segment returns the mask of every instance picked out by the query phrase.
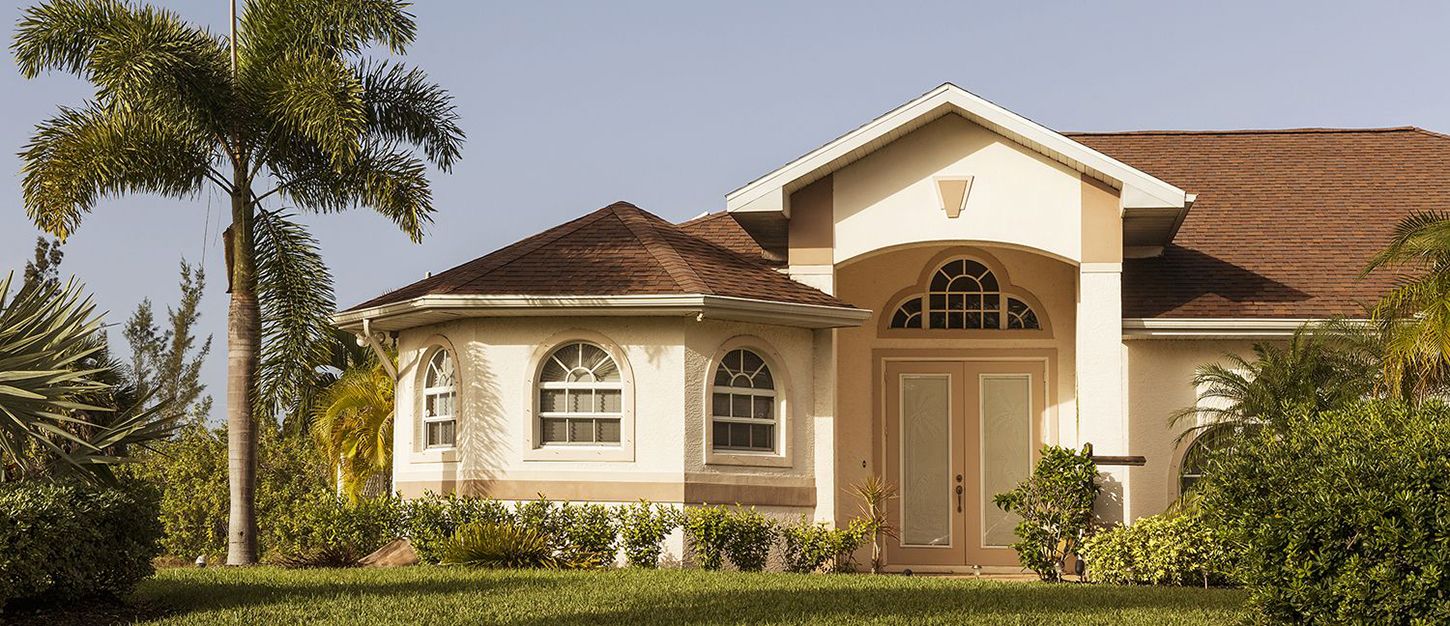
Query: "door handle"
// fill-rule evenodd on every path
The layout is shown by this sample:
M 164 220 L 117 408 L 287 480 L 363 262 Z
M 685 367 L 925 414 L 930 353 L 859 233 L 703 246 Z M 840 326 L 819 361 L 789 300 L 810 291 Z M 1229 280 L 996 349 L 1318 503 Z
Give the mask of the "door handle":
M 957 504 L 956 509 L 959 514 L 963 511 L 963 486 L 959 484 L 955 488 L 956 502 Z

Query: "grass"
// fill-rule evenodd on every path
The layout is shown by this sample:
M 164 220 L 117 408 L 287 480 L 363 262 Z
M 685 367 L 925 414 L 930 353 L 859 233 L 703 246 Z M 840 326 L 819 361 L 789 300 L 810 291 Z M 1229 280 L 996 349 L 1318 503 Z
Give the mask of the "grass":
M 821 624 L 844 623 L 912 624 L 1138 624 L 1158 626 L 1236 622 L 1244 595 L 1235 590 L 1060 585 L 899 576 L 751 574 L 689 570 L 619 570 L 588 572 L 500 571 L 426 567 L 399 569 L 291 570 L 268 568 L 168 569 L 142 584 L 132 602 L 134 614 L 120 621 L 162 625 L 215 624 L 266 626 L 277 624 L 515 624 L 531 626 L 583 624 Z M 72 623 L 91 623 L 95 614 L 90 615 Z M 34 616 L 55 624 L 57 616 Z

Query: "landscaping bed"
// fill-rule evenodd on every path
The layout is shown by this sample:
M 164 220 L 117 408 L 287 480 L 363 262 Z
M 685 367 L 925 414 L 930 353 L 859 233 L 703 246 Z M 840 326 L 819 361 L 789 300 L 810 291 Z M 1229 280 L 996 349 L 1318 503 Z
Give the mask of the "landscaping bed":
M 495 623 L 536 625 L 569 624 L 818 624 L 841 623 L 932 624 L 1138 624 L 1157 626 L 1230 623 L 1238 619 L 1245 594 L 1238 590 L 1027 583 L 890 575 L 812 575 L 635 569 L 590 571 L 490 570 L 444 567 L 290 570 L 267 568 L 167 569 L 140 585 L 130 603 L 138 609 L 132 618 L 148 624 L 364 624 Z M 38 623 L 65 623 L 63 615 L 26 616 Z

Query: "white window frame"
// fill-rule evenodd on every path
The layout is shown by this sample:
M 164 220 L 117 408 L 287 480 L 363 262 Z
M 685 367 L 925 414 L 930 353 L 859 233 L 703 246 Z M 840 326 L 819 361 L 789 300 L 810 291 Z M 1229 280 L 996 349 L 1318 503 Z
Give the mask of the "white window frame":
M 562 350 L 576 346 L 585 345 L 601 349 L 613 363 L 617 371 L 621 369 L 609 350 L 590 341 L 574 341 L 558 345 L 546 355 L 540 369 L 540 381 L 534 388 L 535 395 L 544 390 L 564 390 L 567 398 L 570 392 L 585 391 L 619 391 L 621 408 L 619 413 L 597 412 L 545 411 L 540 409 L 534 426 L 539 430 L 538 437 L 539 445 L 543 447 L 566 446 L 581 446 L 612 447 L 619 446 L 621 442 L 544 442 L 542 432 L 543 421 L 550 419 L 583 420 L 613 419 L 623 424 L 623 376 L 621 371 L 619 382 L 578 382 L 558 381 L 546 382 L 541 380 L 543 368 L 552 360 L 568 371 L 568 366 L 557 359 Z
M 586 461 L 631 462 L 635 460 L 635 381 L 630 363 L 624 350 L 610 338 L 598 332 L 574 329 L 556 334 L 539 343 L 531 359 L 530 376 L 526 382 L 525 422 L 521 425 L 524 436 L 522 455 L 524 461 Z M 590 417 L 595 414 L 577 413 L 543 413 L 540 406 L 540 393 L 546 386 L 553 387 L 556 383 L 541 383 L 543 370 L 549 359 L 558 349 L 567 345 L 581 342 L 591 344 L 604 350 L 617 366 L 620 376 L 620 383 L 567 383 L 568 387 L 578 389 L 590 385 L 604 385 L 621 391 L 619 420 L 620 439 L 619 443 L 543 443 L 542 438 L 542 420 L 546 417 Z M 613 418 L 616 414 L 597 414 Z
M 707 364 L 704 376 L 702 413 L 704 425 L 703 444 L 706 463 L 710 465 L 769 467 L 792 467 L 793 443 L 790 394 L 793 387 L 790 383 L 789 374 L 780 355 L 763 340 L 750 336 L 739 336 L 724 342 Z M 772 452 L 724 449 L 718 451 L 714 445 L 714 422 L 718 420 L 735 423 L 762 424 L 761 420 L 723 416 L 717 419 L 713 413 L 713 397 L 717 389 L 726 392 L 736 390 L 753 395 L 761 395 L 762 390 L 751 388 L 717 387 L 714 382 L 716 373 L 727 355 L 741 349 L 755 353 L 769 369 L 773 384 L 775 446 Z
M 430 352 L 424 367 L 421 389 L 419 396 L 420 400 L 421 432 L 419 437 L 423 450 L 427 452 L 436 452 L 456 450 L 459 432 L 459 422 L 458 415 L 460 407 L 458 390 L 460 377 L 458 364 L 453 352 L 445 347 L 439 346 Z M 440 356 L 444 356 L 453 369 L 453 385 L 432 387 L 428 386 L 429 375 L 435 370 L 434 363 Z M 428 426 L 431 424 L 449 422 L 454 423 L 453 443 L 434 445 L 429 440 Z M 453 399 L 453 413 L 446 416 L 427 416 L 428 399 L 433 396 L 441 396 L 452 393 Z

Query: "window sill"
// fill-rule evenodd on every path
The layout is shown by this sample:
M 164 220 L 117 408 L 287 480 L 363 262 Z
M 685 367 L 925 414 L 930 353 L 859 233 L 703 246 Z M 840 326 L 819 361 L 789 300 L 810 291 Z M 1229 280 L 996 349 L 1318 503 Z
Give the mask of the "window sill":
M 631 462 L 635 460 L 632 446 L 623 445 L 606 447 L 602 446 L 569 445 L 533 447 L 531 444 L 524 452 L 523 457 L 524 461 L 593 461 L 616 462 Z
M 707 450 L 705 461 L 707 465 L 757 467 L 782 468 L 789 468 L 793 466 L 791 459 L 785 455 L 774 453 L 722 452 Z

